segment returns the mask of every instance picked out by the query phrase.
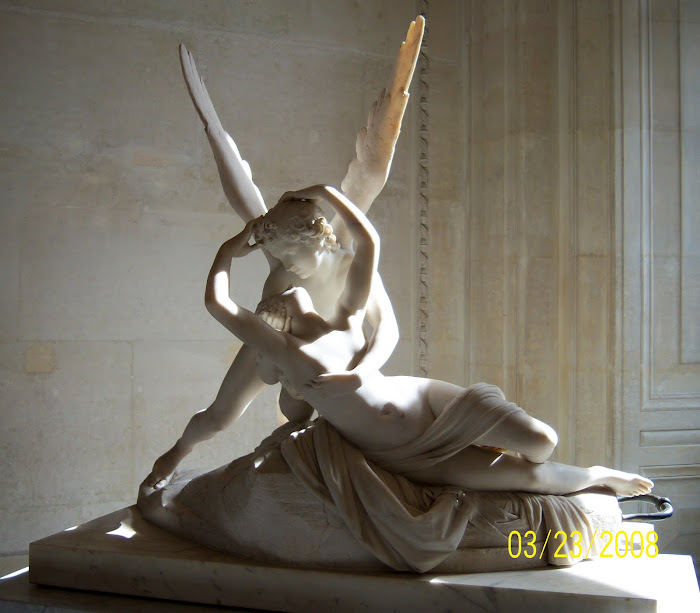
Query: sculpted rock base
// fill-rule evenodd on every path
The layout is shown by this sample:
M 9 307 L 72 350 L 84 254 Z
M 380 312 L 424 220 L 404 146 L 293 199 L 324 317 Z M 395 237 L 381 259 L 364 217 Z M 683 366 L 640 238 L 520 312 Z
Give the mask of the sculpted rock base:
M 360 610 L 413 612 L 478 610 L 500 612 L 522 611 L 584 613 L 593 612 L 700 611 L 697 585 L 691 556 L 618 557 L 581 564 L 573 567 L 467 574 L 365 573 L 299 569 L 251 562 L 201 546 L 169 533 L 145 521 L 134 505 L 31 544 L 29 580 L 42 588 L 26 585 L 26 575 L 0 582 L 0 609 L 20 610 L 85 611 L 190 611 L 191 605 L 179 605 L 172 600 L 259 610 L 300 612 L 315 611 L 354 613 Z M 487 565 L 493 549 L 480 549 Z M 129 594 L 130 598 L 111 597 L 103 592 Z M 46 589 L 47 585 L 68 588 L 72 590 Z M 142 597 L 168 599 L 145 602 Z M 209 606 L 198 606 L 194 610 L 211 610 Z
M 147 520 L 169 531 L 210 547 L 253 560 L 287 566 L 362 571 L 393 570 L 380 559 L 375 540 L 356 537 L 336 506 L 311 491 L 292 471 L 280 448 L 285 439 L 297 442 L 312 425 L 287 424 L 279 428 L 252 453 L 206 474 L 183 473 L 178 475 L 162 490 L 142 488 L 138 505 Z M 472 572 L 528 568 L 552 562 L 565 565 L 579 561 L 583 557 L 553 559 L 555 547 L 539 556 L 548 531 L 599 530 L 615 530 L 620 524 L 620 513 L 615 496 L 602 493 L 585 493 L 563 497 L 504 492 L 464 492 L 460 502 L 466 521 L 456 549 L 429 568 L 391 565 L 397 570 L 453 572 Z M 536 533 L 537 555 L 531 558 L 509 555 L 508 537 L 514 530 L 524 536 L 530 529 Z M 414 512 L 420 519 L 443 494 L 454 495 L 452 488 L 425 488 L 417 486 L 427 506 Z M 401 488 L 411 482 L 401 479 Z M 572 506 L 581 511 L 572 514 Z

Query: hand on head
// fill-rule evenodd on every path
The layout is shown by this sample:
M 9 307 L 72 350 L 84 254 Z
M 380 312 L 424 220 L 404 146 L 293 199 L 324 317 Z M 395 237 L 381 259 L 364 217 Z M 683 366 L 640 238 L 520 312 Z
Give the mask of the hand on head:
M 256 243 L 253 235 L 256 226 L 263 217 L 259 217 L 249 221 L 241 232 L 224 243 L 221 247 L 230 249 L 232 257 L 242 257 L 255 250 L 260 248 L 260 244 Z M 251 237 L 254 242 L 250 244 Z

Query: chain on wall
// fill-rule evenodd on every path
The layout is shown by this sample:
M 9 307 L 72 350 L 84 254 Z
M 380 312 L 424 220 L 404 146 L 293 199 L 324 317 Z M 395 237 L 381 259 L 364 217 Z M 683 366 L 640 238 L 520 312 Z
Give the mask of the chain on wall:
M 428 297 L 429 218 L 429 209 L 428 188 L 429 184 L 428 151 L 429 138 L 428 93 L 429 88 L 428 79 L 429 62 L 428 57 L 429 46 L 428 27 L 428 0 L 422 0 L 418 3 L 419 11 L 426 19 L 426 25 L 419 57 L 419 195 L 420 206 L 419 227 L 419 296 L 418 365 L 421 376 L 428 376 Z

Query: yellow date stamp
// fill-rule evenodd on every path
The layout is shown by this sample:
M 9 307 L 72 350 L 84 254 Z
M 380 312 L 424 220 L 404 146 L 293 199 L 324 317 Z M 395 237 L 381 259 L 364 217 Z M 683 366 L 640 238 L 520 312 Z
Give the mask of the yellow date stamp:
M 658 534 L 654 531 L 650 531 L 645 534 L 638 530 L 629 533 L 623 530 L 614 533 L 607 530 L 601 532 L 599 538 L 596 529 L 584 552 L 583 535 L 578 531 L 574 531 L 568 534 L 562 530 L 557 531 L 552 535 L 552 529 L 548 531 L 543 546 L 539 548 L 536 533 L 531 530 L 522 534 L 518 531 L 512 531 L 508 538 L 508 548 L 510 557 L 517 559 L 522 555 L 529 559 L 536 557 L 541 559 L 551 537 L 553 541 L 550 546 L 558 545 L 554 554 L 554 558 L 569 558 L 576 559 L 589 557 L 594 541 L 598 536 L 601 549 L 599 554 L 599 558 L 625 558 L 629 553 L 633 558 L 638 559 L 645 555 L 650 558 L 655 558 L 658 554 Z

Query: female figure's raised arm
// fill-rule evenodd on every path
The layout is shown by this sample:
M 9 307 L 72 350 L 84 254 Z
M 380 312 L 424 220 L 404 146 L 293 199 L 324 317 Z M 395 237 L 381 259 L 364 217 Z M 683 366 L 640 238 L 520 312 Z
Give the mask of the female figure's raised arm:
M 232 258 L 243 257 L 259 246 L 249 244 L 256 220 L 250 220 L 242 232 L 222 244 L 215 258 L 208 276 L 205 292 L 205 304 L 209 313 L 244 343 L 252 348 L 273 358 L 286 350 L 287 346 L 285 334 L 271 327 L 256 315 L 233 301 L 230 296 L 230 270 Z

